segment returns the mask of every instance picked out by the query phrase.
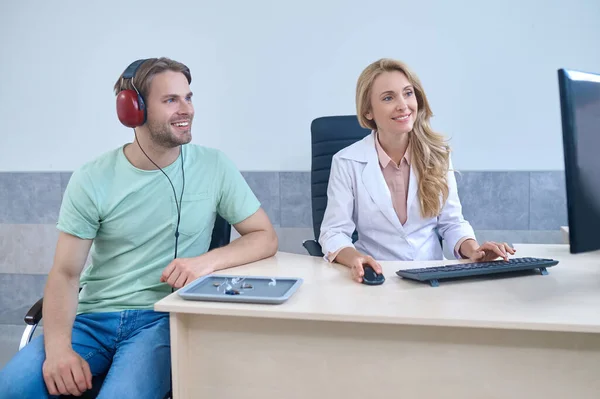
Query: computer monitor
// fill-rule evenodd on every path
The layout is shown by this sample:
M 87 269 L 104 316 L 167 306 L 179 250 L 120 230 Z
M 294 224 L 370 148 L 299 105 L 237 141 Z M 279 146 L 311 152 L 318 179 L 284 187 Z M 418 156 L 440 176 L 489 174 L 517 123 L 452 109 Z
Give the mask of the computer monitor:
M 570 252 L 576 254 L 600 249 L 600 74 L 596 74 L 564 69 L 558 69 L 558 75 L 561 110 L 567 205 L 569 232 Z

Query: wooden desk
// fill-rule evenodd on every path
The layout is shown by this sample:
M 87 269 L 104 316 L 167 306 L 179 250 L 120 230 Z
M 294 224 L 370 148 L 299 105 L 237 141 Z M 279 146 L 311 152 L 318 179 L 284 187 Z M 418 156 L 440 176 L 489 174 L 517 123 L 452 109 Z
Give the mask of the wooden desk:
M 518 256 L 550 257 L 561 261 L 545 276 L 537 275 L 440 283 L 437 288 L 401 279 L 394 274 L 397 269 L 416 267 L 413 262 L 383 262 L 386 281 L 382 286 L 367 286 L 351 281 L 347 269 L 310 256 L 279 253 L 273 258 L 226 271 L 222 274 L 298 276 L 306 281 L 286 304 L 278 305 L 250 305 L 184 301 L 174 293 L 156 304 L 156 310 L 171 312 L 173 391 L 175 398 L 382 398 L 393 397 L 416 398 L 600 398 L 600 252 L 572 256 L 565 245 L 523 245 L 516 245 Z M 423 262 L 432 265 L 442 262 Z

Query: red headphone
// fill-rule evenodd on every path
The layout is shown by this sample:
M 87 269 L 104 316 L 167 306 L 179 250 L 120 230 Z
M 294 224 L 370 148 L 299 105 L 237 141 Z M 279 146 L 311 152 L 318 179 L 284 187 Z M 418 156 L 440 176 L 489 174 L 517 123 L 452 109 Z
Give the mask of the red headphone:
M 128 89 L 120 91 L 117 96 L 116 103 L 117 114 L 119 119 L 122 124 L 128 127 L 133 128 L 143 125 L 146 121 L 147 115 L 146 106 L 143 97 L 135 86 L 133 86 L 135 90 Z M 131 79 L 133 84 L 133 79 L 137 70 L 147 59 L 140 59 L 129 65 L 123 74 L 123 79 Z

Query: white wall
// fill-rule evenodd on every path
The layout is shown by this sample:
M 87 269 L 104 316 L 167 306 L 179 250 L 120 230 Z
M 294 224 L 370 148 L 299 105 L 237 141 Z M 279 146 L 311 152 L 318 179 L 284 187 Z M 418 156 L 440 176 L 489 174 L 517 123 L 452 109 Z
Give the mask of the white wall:
M 413 1 L 390 0 L 216 1 L 100 1 L 22 1 L 1 1 L 0 10 L 0 171 L 72 170 L 98 154 L 131 140 L 132 132 L 119 124 L 116 117 L 112 85 L 127 65 L 139 57 L 168 56 L 188 64 L 192 71 L 196 115 L 193 142 L 224 149 L 242 170 L 310 170 L 310 121 L 320 115 L 355 114 L 354 93 L 357 76 L 366 65 L 382 56 L 406 60 L 420 76 L 435 113 L 433 126 L 451 137 L 455 167 L 464 170 L 550 170 L 563 168 L 561 132 L 556 69 L 563 67 L 600 72 L 600 0 Z

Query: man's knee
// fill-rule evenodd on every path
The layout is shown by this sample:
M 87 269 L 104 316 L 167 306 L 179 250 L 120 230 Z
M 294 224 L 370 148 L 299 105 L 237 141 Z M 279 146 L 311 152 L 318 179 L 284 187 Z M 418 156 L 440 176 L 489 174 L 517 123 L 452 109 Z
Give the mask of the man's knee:
M 45 354 L 42 337 L 38 337 L 16 354 L 0 372 L 0 399 L 19 398 L 40 398 L 47 397 L 48 394 L 43 377 L 42 369 L 45 358 Z
M 119 397 L 144 398 L 152 398 L 163 399 L 171 390 L 171 375 L 169 366 L 168 370 L 163 370 L 145 375 L 140 374 L 130 375 L 123 373 L 109 373 L 102 386 L 98 398 L 98 399 Z
M 171 382 L 169 378 L 160 382 L 156 381 L 149 385 L 144 385 L 140 382 L 128 381 L 121 384 L 110 385 L 106 385 L 102 387 L 98 396 L 98 399 L 107 399 L 117 397 L 113 395 L 122 395 L 119 397 L 130 397 L 161 399 L 165 398 L 171 390 Z

